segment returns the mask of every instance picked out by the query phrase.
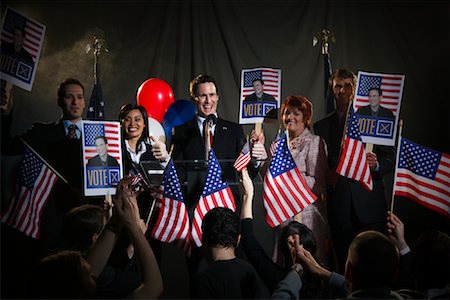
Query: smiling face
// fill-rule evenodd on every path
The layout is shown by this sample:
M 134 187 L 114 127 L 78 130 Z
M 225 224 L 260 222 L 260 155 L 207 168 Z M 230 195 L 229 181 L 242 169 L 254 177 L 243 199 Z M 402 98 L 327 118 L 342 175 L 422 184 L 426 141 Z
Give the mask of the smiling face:
M 142 136 L 145 125 L 144 117 L 139 109 L 133 109 L 127 114 L 123 120 L 122 125 L 123 129 L 125 133 L 125 138 L 127 139 L 131 139 L 135 138 L 138 139 Z
M 217 93 L 215 84 L 211 82 L 206 82 L 198 85 L 197 94 L 194 99 L 196 103 L 197 109 L 199 115 L 205 117 L 211 114 L 215 114 L 216 113 L 219 97 Z
M 107 153 L 107 146 L 103 138 L 97 138 L 95 141 L 95 145 L 96 151 L 100 157 L 105 157 Z
M 263 92 L 263 86 L 261 82 L 262 81 L 257 80 L 252 83 L 252 84 L 254 92 L 258 95 L 262 94 Z
M 303 117 L 303 113 L 298 108 L 291 106 L 286 106 L 286 107 L 283 112 L 282 117 L 283 123 L 286 129 L 288 130 L 291 137 L 296 137 L 298 136 L 304 131 L 305 127 L 305 122 Z
M 381 99 L 381 95 L 379 95 L 379 92 L 375 89 L 373 89 L 369 91 L 369 93 L 368 97 L 369 103 L 373 111 L 377 111 L 380 105 Z

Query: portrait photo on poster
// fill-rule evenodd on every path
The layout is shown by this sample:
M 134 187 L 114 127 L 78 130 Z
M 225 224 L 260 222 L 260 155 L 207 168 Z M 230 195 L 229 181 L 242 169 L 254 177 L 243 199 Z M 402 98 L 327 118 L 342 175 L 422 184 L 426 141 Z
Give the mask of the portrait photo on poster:
M 376 73 L 372 73 L 360 71 L 357 78 L 357 84 L 355 96 L 353 103 L 353 108 L 358 118 L 358 122 L 362 141 L 370 144 L 391 146 L 395 145 L 396 136 L 405 79 L 404 75 Z
M 281 70 L 272 68 L 260 67 L 259 68 L 243 69 L 241 73 L 240 105 L 239 122 L 241 124 L 247 124 L 262 123 L 265 121 L 276 120 L 278 115 L 278 108 L 280 107 L 281 87 Z
M 82 143 L 84 175 L 84 192 L 85 196 L 90 196 L 113 195 L 115 194 L 117 184 L 123 176 L 120 127 L 120 122 L 104 121 L 83 121 L 82 128 Z
M 15 85 L 28 91 L 31 91 L 38 64 L 41 51 L 45 35 L 46 26 L 36 21 L 31 19 L 19 12 L 9 7 L 7 7 L 2 20 L 1 33 L 0 37 L 1 41 L 1 78 Z

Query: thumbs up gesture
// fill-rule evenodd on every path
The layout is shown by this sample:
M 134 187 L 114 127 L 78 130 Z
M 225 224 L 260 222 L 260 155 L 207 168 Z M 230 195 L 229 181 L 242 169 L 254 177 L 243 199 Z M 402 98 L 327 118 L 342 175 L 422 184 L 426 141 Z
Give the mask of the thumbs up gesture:
M 155 158 L 160 161 L 166 161 L 169 157 L 169 155 L 167 151 L 165 143 L 162 142 L 156 139 L 152 136 L 150 136 L 151 144 L 152 148 L 151 150 Z

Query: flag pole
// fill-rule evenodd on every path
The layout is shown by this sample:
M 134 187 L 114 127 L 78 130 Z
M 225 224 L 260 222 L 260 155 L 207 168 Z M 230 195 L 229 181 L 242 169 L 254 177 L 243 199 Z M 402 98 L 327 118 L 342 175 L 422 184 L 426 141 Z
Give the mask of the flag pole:
M 348 124 L 348 119 L 350 111 L 350 109 L 353 109 L 353 99 L 350 101 L 349 101 L 347 109 L 347 113 L 346 114 L 343 133 L 341 138 L 339 154 L 338 156 L 339 158 L 342 154 L 342 148 L 345 138 L 347 130 Z
M 397 179 L 396 175 L 397 171 L 398 162 L 400 151 L 401 142 L 403 123 L 403 119 L 400 119 L 399 122 L 399 128 L 398 141 L 396 157 L 395 163 L 394 174 L 394 181 L 392 190 L 391 205 L 390 210 L 393 214 L 394 205 L 394 201 L 395 189 Z
M 41 160 L 42 160 L 49 169 L 53 172 L 62 180 L 67 184 L 70 186 L 69 182 L 55 169 L 36 151 L 21 137 L 19 137 L 20 140 Z

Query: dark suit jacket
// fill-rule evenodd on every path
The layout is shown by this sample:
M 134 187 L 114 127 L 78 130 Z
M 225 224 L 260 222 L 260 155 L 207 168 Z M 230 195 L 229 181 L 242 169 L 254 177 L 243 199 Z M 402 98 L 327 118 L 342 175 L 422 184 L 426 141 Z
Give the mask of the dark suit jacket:
M 392 112 L 392 111 L 380 105 L 378 110 L 377 115 L 379 117 L 387 118 L 391 119 L 395 119 L 395 117 Z M 356 113 L 362 115 L 372 116 L 372 111 L 370 105 L 368 105 L 358 109 Z
M 207 170 L 205 166 L 205 150 L 204 139 L 201 135 L 197 123 L 196 116 L 193 119 L 175 128 L 175 131 L 172 137 L 173 153 L 173 157 L 178 174 L 182 183 L 187 181 L 187 186 L 184 194 L 185 202 L 191 214 L 196 205 L 202 192 Z M 245 143 L 245 137 L 242 128 L 239 124 L 228 121 L 218 118 L 213 139 L 212 148 L 221 166 L 224 178 L 229 183 L 234 195 L 236 205 L 239 210 L 240 196 L 238 189 L 238 177 L 233 165 L 235 159 L 236 159 Z M 201 160 L 198 162 L 176 163 L 181 160 Z M 255 173 L 254 169 L 248 171 Z M 219 160 L 230 160 L 225 162 Z
M 252 93 L 252 94 L 248 96 L 243 100 L 246 101 L 257 101 L 268 102 L 272 102 L 277 103 L 276 99 L 271 95 L 264 93 L 263 94 L 261 98 L 262 99 L 258 99 L 256 95 L 256 93 Z
M 88 162 L 87 166 L 90 167 L 100 167 L 104 166 L 111 167 L 119 167 L 119 165 L 116 159 L 113 157 L 109 155 L 107 155 L 107 159 L 106 164 L 104 164 L 99 155 L 97 155 L 88 160 Z
M 82 189 L 82 175 L 83 171 L 82 167 L 81 140 L 69 140 L 65 133 L 64 127 L 62 121 L 46 124 L 40 123 L 33 124 L 35 125 L 21 137 L 56 170 L 62 176 L 70 183 L 68 184 L 64 183 L 61 179 L 58 179 L 44 208 L 41 220 L 41 229 L 40 238 L 44 252 L 57 247 L 61 241 L 62 233 L 62 227 L 64 215 L 73 207 L 83 204 Z M 10 115 L 5 118 L 2 117 L 2 136 L 2 154 L 23 154 L 24 146 L 18 137 L 12 137 L 10 133 L 11 121 Z
M 387 204 L 383 180 L 383 176 L 387 173 L 393 170 L 394 162 L 394 148 L 392 147 L 375 145 L 373 151 L 377 156 L 378 162 L 380 167 L 378 172 L 372 172 L 373 184 L 374 188 L 372 192 L 368 192 L 360 183 L 342 176 L 340 176 L 336 186 L 328 189 L 328 195 L 330 200 L 328 203 L 328 215 L 330 224 L 338 228 L 347 224 L 351 221 L 350 212 L 353 207 L 360 221 L 365 224 L 385 222 L 386 218 Z M 327 144 L 329 153 L 328 160 L 330 170 L 336 170 L 339 159 L 340 145 L 344 127 L 344 121 L 340 122 L 336 111 L 314 124 L 314 132 L 323 138 Z

